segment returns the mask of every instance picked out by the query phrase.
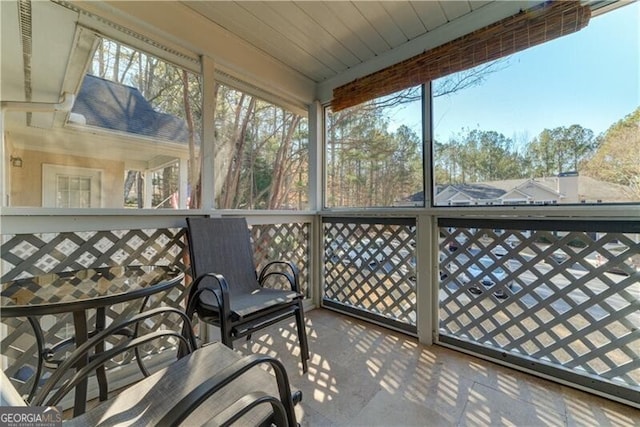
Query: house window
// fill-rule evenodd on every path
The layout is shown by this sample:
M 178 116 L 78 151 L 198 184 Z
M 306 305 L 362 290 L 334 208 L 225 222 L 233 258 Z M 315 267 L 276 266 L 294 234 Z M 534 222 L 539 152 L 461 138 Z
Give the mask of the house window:
M 56 185 L 57 188 L 56 207 L 67 208 L 90 208 L 91 188 L 91 178 L 89 177 L 65 175 L 58 175 Z
M 45 164 L 42 170 L 43 181 L 42 185 L 43 191 L 43 198 L 42 203 L 45 207 L 68 208 L 96 208 L 101 207 L 101 185 L 102 171 L 94 169 Z
M 502 199 L 507 204 L 528 203 L 534 205 L 617 203 L 640 203 L 640 162 L 628 159 L 638 159 L 640 148 L 640 79 L 640 49 L 637 29 L 640 4 L 636 2 L 593 17 L 587 27 L 577 32 L 528 49 L 501 60 L 435 80 L 432 85 L 433 159 L 434 205 L 448 206 L 447 196 L 454 189 L 463 189 L 482 205 L 488 200 Z
M 326 208 L 363 207 L 412 207 L 424 205 L 423 143 L 422 110 L 422 85 L 405 90 L 336 112 L 327 109 L 325 115 L 325 161 L 324 204 Z

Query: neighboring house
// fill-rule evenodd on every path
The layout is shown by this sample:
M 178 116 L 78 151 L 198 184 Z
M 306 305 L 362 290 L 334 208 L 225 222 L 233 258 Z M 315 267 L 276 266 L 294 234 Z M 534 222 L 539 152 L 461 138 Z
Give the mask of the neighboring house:
M 45 128 L 34 125 L 16 127 L 13 131 L 9 124 L 5 139 L 12 155 L 21 157 L 21 166 L 11 168 L 10 205 L 17 206 L 120 208 L 124 206 L 124 182 L 127 171 L 140 171 L 145 177 L 170 165 L 177 165 L 179 170 L 179 206 L 187 207 L 187 166 L 189 155 L 188 142 L 189 138 L 187 124 L 177 117 L 155 111 L 138 89 L 86 74 L 79 90 L 74 105 L 66 123 Z M 151 187 L 153 179 L 145 179 L 145 207 L 151 207 Z
M 137 88 L 121 84 L 91 75 L 86 75 L 83 82 L 71 112 L 69 123 L 79 124 L 98 127 L 102 129 L 125 132 L 158 139 L 187 143 L 189 137 L 187 125 L 185 121 L 175 116 L 155 111 L 152 106 Z
M 604 202 L 633 202 L 626 193 L 624 187 L 620 185 L 601 181 L 585 176 L 579 176 L 577 172 L 567 172 L 554 177 L 504 180 L 470 184 L 454 184 L 443 186 L 436 186 L 435 205 L 440 206 L 497 205 L 532 204 L 600 203 Z M 420 192 L 413 195 L 398 205 L 413 205 L 424 200 L 424 192 Z
M 458 206 L 483 204 L 481 205 L 501 204 L 500 197 L 504 195 L 505 191 L 485 184 L 457 184 L 453 185 L 449 185 L 440 189 L 436 188 L 435 205 L 445 205 Z
M 584 175 L 580 175 L 576 172 L 566 172 L 556 176 L 526 179 L 520 179 L 485 182 L 481 184 L 504 190 L 506 194 L 502 198 L 505 204 L 522 203 L 522 196 L 518 193 L 523 193 L 529 198 L 527 203 L 591 203 L 614 202 L 634 202 L 625 187 L 621 185 L 598 180 Z
M 565 194 L 546 185 L 534 179 L 529 179 L 503 194 L 501 197 L 502 204 L 528 204 L 532 203 L 541 204 L 545 204 L 568 203 L 568 199 Z

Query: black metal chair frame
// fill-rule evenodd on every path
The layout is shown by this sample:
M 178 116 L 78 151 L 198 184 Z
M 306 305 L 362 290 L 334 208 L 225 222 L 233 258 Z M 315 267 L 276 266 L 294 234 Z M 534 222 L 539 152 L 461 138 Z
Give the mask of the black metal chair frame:
M 169 307 L 160 307 L 139 313 L 122 322 L 116 323 L 94 335 L 91 339 L 75 349 L 58 367 L 37 393 L 30 405 L 35 406 L 54 406 L 81 381 L 116 356 L 132 350 L 135 352 L 138 366 L 142 374 L 147 378 L 150 374 L 142 362 L 138 348 L 143 344 L 157 340 L 163 337 L 173 337 L 178 339 L 180 348 L 177 354 L 181 357 L 194 351 L 197 347 L 197 342 L 192 330 L 189 318 L 183 311 Z M 105 351 L 94 353 L 93 349 L 101 345 L 109 337 L 113 335 L 122 335 L 122 330 L 132 325 L 137 329 L 140 322 L 155 317 L 169 314 L 174 314 L 182 318 L 184 325 L 181 333 L 171 330 L 159 330 L 141 336 L 124 334 L 125 341 Z M 89 358 L 89 363 L 79 369 L 68 379 L 68 375 L 83 358 Z M 103 390 L 100 395 L 102 400 L 106 400 L 108 390 Z
M 295 317 L 299 341 L 301 349 L 301 360 L 304 374 L 308 369 L 309 351 L 304 317 L 303 300 L 303 295 L 300 290 L 298 269 L 292 262 L 280 260 L 268 262 L 258 275 L 254 267 L 253 273 L 256 279 L 256 288 L 263 287 L 268 278 L 275 276 L 281 276 L 285 277 L 296 297 L 285 302 L 277 301 L 272 305 L 245 316 L 234 315 L 232 304 L 233 298 L 231 287 L 224 275 L 214 271 L 198 271 L 195 259 L 198 255 L 194 243 L 194 238 L 200 238 L 193 229 L 195 223 L 203 221 L 226 221 L 238 223 L 243 223 L 246 230 L 245 241 L 239 244 L 250 244 L 249 230 L 245 218 L 187 218 L 189 248 L 192 273 L 195 279 L 190 288 L 186 313 L 191 319 L 196 312 L 203 322 L 211 324 L 220 328 L 222 343 L 233 349 L 233 340 L 247 336 L 249 338 L 254 332 L 274 324 L 291 316 Z M 212 310 L 202 305 L 201 298 L 206 294 L 212 295 L 217 304 L 218 310 Z M 286 269 L 275 269 L 276 266 L 282 266 Z M 290 291 L 282 291 L 283 295 Z
M 248 356 L 234 355 L 237 359 L 233 363 L 221 367 L 219 371 L 211 372 L 211 376 L 201 376 L 202 372 L 197 374 L 199 382 L 190 392 L 177 401 L 165 399 L 166 386 L 158 385 L 158 399 L 152 400 L 160 408 L 152 411 L 161 411 L 160 420 L 153 423 L 159 425 L 176 426 L 182 424 L 195 410 L 216 393 L 227 387 L 235 387 L 236 383 L 246 393 L 239 400 L 218 403 L 226 405 L 215 417 L 207 421 L 204 425 L 229 426 L 257 407 L 263 405 L 270 405 L 271 412 L 264 422 L 268 425 L 290 427 L 297 426 L 294 406 L 303 399 L 300 391 L 292 393 L 286 369 L 277 359 L 263 355 L 252 355 Z M 177 354 L 178 359 L 189 358 L 195 351 L 209 351 L 213 354 L 226 348 L 219 343 L 208 344 L 206 350 L 197 348 L 196 338 L 193 332 L 190 321 L 185 312 L 171 307 L 160 307 L 140 313 L 120 323 L 114 324 L 96 334 L 89 340 L 77 348 L 67 357 L 39 391 L 31 403 L 32 406 L 55 406 L 82 380 L 117 355 L 134 350 L 144 344 L 168 337 L 177 339 L 179 350 Z M 93 353 L 94 348 L 112 335 L 118 335 L 122 328 L 134 327 L 150 318 L 165 315 L 178 315 L 183 321 L 182 333 L 165 329 L 153 331 L 141 336 L 125 336 L 122 342 L 103 352 Z M 272 395 L 263 390 L 252 389 L 251 375 L 246 373 L 258 365 L 269 365 L 273 370 L 278 393 Z M 74 372 L 76 366 L 81 359 L 89 356 L 89 363 Z M 71 424 L 82 424 L 85 422 L 72 419 Z M 145 377 L 152 375 L 144 368 L 142 372 Z M 127 400 L 137 401 L 136 396 L 130 396 Z M 99 406 L 86 413 L 101 410 Z M 248 375 L 245 379 L 239 378 Z M 264 375 L 269 375 L 259 370 Z

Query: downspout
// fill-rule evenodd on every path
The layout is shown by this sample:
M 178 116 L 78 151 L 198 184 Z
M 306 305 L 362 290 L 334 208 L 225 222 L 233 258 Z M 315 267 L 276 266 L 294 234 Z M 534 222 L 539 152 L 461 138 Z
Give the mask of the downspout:
M 0 175 L 2 178 L 2 184 L 0 187 L 0 202 L 2 207 L 8 207 L 10 203 L 9 196 L 7 192 L 7 184 L 9 180 L 9 173 L 5 170 L 6 158 L 4 136 L 4 117 L 6 111 L 41 112 L 70 112 L 73 106 L 75 99 L 75 95 L 70 93 L 64 92 L 61 102 L 55 103 L 33 102 L 11 101 L 0 101 L 0 159 L 2 159 L 0 163 Z

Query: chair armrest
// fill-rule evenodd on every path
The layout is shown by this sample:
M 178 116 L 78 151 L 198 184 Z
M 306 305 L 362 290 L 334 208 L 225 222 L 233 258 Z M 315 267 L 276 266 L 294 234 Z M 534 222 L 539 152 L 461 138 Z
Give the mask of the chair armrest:
M 190 413 L 214 394 L 224 387 L 230 384 L 252 368 L 262 364 L 268 364 L 273 368 L 278 388 L 279 399 L 284 408 L 286 419 L 286 425 L 295 426 L 296 422 L 294 408 L 294 403 L 288 378 L 286 371 L 281 362 L 274 358 L 267 356 L 254 354 L 242 358 L 223 369 L 204 381 L 186 396 L 174 405 L 158 424 L 163 425 L 178 425 L 186 419 Z M 245 380 L 250 382 L 250 377 Z
M 287 426 L 286 410 L 281 401 L 277 398 L 266 393 L 260 391 L 247 394 L 239 399 L 211 420 L 202 426 L 221 427 L 226 427 L 230 426 L 237 421 L 244 415 L 259 405 L 267 403 L 271 405 L 274 415 L 272 425 L 279 426 Z
M 186 312 L 191 320 L 197 309 L 198 300 L 203 293 L 210 293 L 214 295 L 220 309 L 221 313 L 230 313 L 230 298 L 229 287 L 227 282 L 223 275 L 214 273 L 208 273 L 200 276 L 192 283 L 189 294 Z M 213 284 L 217 289 L 208 286 L 207 281 L 213 282 Z
M 288 281 L 291 287 L 291 290 L 300 293 L 299 278 L 299 270 L 291 261 L 283 261 L 272 261 L 266 264 L 260 273 L 258 280 L 262 287 L 268 277 L 276 275 L 284 276 Z M 287 267 L 285 271 L 272 268 L 279 265 Z
M 174 336 L 180 340 L 180 347 L 186 351 L 178 351 L 179 356 L 194 351 L 197 346 L 196 340 L 192 329 L 190 320 L 186 314 L 180 310 L 170 307 L 160 307 L 137 314 L 126 320 L 111 325 L 95 335 L 73 351 L 55 371 L 37 394 L 30 404 L 34 406 L 55 405 L 76 385 L 98 367 L 103 365 L 109 360 L 117 355 L 164 336 Z M 94 355 L 86 366 L 78 371 L 68 380 L 69 371 L 75 369 L 75 365 L 90 354 L 95 347 L 109 337 L 120 332 L 124 328 L 156 316 L 168 314 L 176 314 L 183 319 L 182 333 L 168 330 L 153 332 L 140 337 L 126 337 L 130 339 L 106 351 Z M 59 386 L 53 397 L 47 398 L 52 391 L 64 378 L 68 379 Z

